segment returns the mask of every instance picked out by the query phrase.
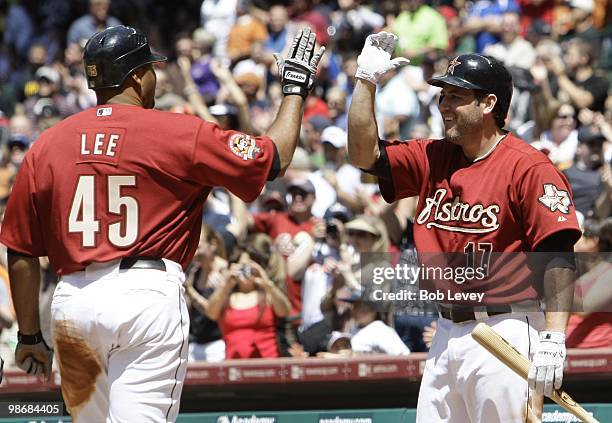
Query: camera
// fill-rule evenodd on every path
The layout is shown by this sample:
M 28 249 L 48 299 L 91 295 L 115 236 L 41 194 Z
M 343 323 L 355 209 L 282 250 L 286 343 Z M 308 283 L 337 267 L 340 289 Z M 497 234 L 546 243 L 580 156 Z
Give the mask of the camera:
M 335 237 L 339 236 L 339 230 L 338 225 L 334 222 L 329 220 L 326 224 L 326 234 L 329 236 Z
M 242 277 L 246 278 L 250 278 L 252 274 L 251 270 L 251 266 L 247 265 L 242 265 L 240 269 L 240 273 Z

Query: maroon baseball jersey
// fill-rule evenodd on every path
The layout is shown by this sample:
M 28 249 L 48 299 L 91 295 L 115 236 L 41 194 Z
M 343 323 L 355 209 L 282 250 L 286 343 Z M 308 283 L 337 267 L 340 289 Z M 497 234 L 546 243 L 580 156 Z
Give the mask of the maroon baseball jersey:
M 12 250 L 34 256 L 48 255 L 51 263 L 60 275 L 82 270 L 91 262 L 104 262 L 127 256 L 166 258 L 179 263 L 185 268 L 191 260 L 198 244 L 202 219 L 203 202 L 213 186 L 225 187 L 245 201 L 253 201 L 262 189 L 273 163 L 274 147 L 270 138 L 254 137 L 234 131 L 223 131 L 215 125 L 192 116 L 174 114 L 127 105 L 112 105 L 93 108 L 67 118 L 43 133 L 28 152 L 18 175 L 8 203 L 0 237 L 0 241 Z
M 380 186 L 383 196 L 387 202 L 418 195 L 419 201 L 415 218 L 414 235 L 416 247 L 422 257 L 430 253 L 472 252 L 479 253 L 499 252 L 504 253 L 531 252 L 545 237 L 562 230 L 572 230 L 578 240 L 580 232 L 568 182 L 560 171 L 556 169 L 546 156 L 511 134 L 507 134 L 489 154 L 473 162 L 467 161 L 460 147 L 444 140 L 414 140 L 407 142 L 387 142 L 386 148 L 393 181 L 393 188 L 381 178 Z M 537 290 L 525 261 L 525 255 L 506 255 L 504 266 L 497 269 L 498 284 L 487 281 L 464 286 L 463 289 L 488 290 L 494 303 L 519 301 L 538 298 Z

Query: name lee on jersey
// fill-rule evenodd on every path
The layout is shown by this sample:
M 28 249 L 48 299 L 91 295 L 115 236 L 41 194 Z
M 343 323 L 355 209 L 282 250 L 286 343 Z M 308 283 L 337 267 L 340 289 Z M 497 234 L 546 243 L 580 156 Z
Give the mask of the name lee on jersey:
M 120 135 L 112 133 L 111 134 L 101 133 L 89 134 L 81 133 L 80 154 L 84 156 L 100 156 L 115 157 L 117 153 L 118 142 L 120 139 Z

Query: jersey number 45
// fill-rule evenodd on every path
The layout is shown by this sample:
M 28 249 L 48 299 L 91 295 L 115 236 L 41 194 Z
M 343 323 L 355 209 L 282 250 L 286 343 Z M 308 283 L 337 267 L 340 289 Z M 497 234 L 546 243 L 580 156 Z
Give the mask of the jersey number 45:
M 109 242 L 118 247 L 128 247 L 138 239 L 139 226 L 139 205 L 135 198 L 121 194 L 121 187 L 136 186 L 136 175 L 108 175 L 107 180 L 107 213 L 119 217 L 119 221 L 109 224 L 107 236 Z M 81 233 L 81 246 L 86 247 L 94 247 L 96 243 L 96 235 L 100 230 L 100 220 L 96 220 L 96 200 L 95 196 L 96 176 L 92 175 L 81 175 L 78 180 L 68 220 L 68 233 Z

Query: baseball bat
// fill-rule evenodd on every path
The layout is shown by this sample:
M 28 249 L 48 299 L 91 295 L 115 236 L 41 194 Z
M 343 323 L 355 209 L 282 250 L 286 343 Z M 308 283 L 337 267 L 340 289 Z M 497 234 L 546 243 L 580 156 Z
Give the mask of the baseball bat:
M 503 363 L 524 379 L 527 380 L 531 362 L 490 327 L 484 323 L 480 322 L 476 326 L 472 332 L 472 337 L 481 345 Z M 586 423 L 599 423 L 596 419 L 570 397 L 567 393 L 562 390 L 554 390 L 550 398 L 559 405 Z

